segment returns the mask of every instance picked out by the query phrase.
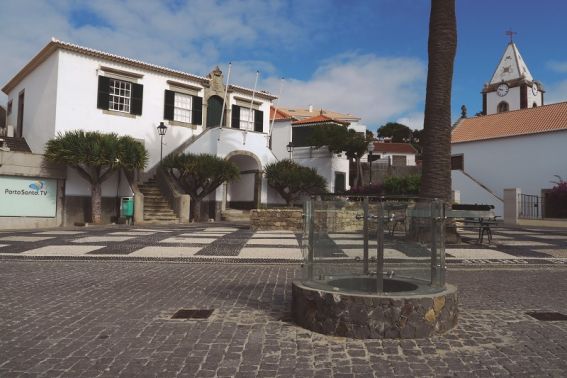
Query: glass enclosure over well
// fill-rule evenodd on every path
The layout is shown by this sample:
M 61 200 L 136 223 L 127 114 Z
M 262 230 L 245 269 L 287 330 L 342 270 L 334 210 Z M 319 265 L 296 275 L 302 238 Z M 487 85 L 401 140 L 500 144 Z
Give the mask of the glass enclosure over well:
M 415 198 L 359 197 L 354 196 L 327 196 L 308 199 L 305 205 L 305 225 L 302 247 L 304 261 L 303 284 L 316 289 L 363 294 L 395 295 L 400 292 L 406 295 L 432 293 L 442 291 L 445 287 L 445 250 L 444 246 L 445 216 L 445 205 L 444 201 Z

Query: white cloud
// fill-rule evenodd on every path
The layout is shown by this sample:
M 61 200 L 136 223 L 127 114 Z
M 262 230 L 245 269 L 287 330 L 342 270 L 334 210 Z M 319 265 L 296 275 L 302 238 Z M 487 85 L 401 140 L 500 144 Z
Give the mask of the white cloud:
M 567 101 L 567 80 L 563 80 L 545 87 L 546 92 L 544 99 L 546 104 L 548 104 Z
M 270 50 L 283 49 L 291 54 L 314 36 L 314 23 L 298 16 L 308 11 L 302 7 L 289 9 L 284 2 L 256 0 L 191 0 L 186 2 L 143 0 L 95 0 L 88 2 L 77 0 L 20 0 L 4 2 L 0 14 L 0 50 L 2 54 L 0 74 L 0 85 L 4 84 L 12 77 L 54 36 L 61 40 L 112 53 L 201 75 L 205 75 L 217 65 L 227 74 L 227 57 L 237 56 L 232 65 L 231 83 L 253 88 L 256 70 L 260 70 L 259 90 L 267 90 L 275 94 L 279 92 L 281 76 L 287 76 L 276 63 L 267 61 Z M 302 80 L 291 78 L 286 80 L 280 104 L 287 106 L 325 108 L 360 116 L 370 129 L 388 121 L 414 113 L 424 97 L 425 83 L 425 64 L 414 58 L 382 57 L 369 54 L 345 53 L 322 61 L 310 78 Z M 324 11 L 315 7 L 306 7 L 317 14 Z M 7 99 L 1 94 L 0 104 Z
M 550 61 L 546 63 L 547 67 L 556 72 L 561 73 L 567 73 L 567 62 L 554 61 Z
M 409 127 L 414 130 L 419 129 L 423 129 L 424 121 L 424 113 L 422 112 L 420 113 L 412 113 L 402 117 L 398 118 L 395 122 L 405 125 Z
M 312 104 L 315 109 L 322 108 L 329 109 L 340 112 L 349 113 L 362 117 L 362 121 L 372 129 L 381 124 L 387 122 L 408 112 L 413 112 L 423 99 L 425 74 L 425 66 L 421 61 L 410 58 L 386 58 L 370 55 L 345 54 L 326 61 L 317 70 L 309 80 L 286 79 L 280 102 L 281 106 L 298 107 L 306 107 Z M 278 93 L 279 87 L 279 78 L 268 78 L 263 84 L 273 93 Z

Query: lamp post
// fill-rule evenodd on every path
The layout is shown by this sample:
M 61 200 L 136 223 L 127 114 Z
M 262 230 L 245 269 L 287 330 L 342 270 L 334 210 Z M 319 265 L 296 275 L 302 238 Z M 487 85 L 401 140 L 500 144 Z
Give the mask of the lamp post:
M 287 149 L 287 152 L 288 150 L 290 160 L 292 159 L 293 155 L 292 156 L 293 150 L 293 145 L 291 141 L 286 145 Z
M 374 142 L 370 142 L 367 147 L 368 154 L 369 170 L 369 185 L 373 184 L 372 183 L 372 164 L 373 154 Z
M 167 131 L 167 127 L 164 123 L 163 121 L 157 126 L 158 134 L 159 134 L 161 139 L 160 142 L 160 164 L 161 164 L 163 157 L 163 138 Z

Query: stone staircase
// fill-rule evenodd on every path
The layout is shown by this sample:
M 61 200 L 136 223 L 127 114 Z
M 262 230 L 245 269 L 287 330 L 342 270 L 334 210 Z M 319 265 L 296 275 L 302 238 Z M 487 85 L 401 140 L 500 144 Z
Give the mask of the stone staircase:
M 226 221 L 235 222 L 249 222 L 250 220 L 250 211 L 246 210 L 229 209 L 225 209 L 227 210 L 222 211 L 221 216 L 222 220 Z
M 163 197 L 154 177 L 138 187 L 144 196 L 144 223 L 161 224 L 179 223 L 179 219 L 171 208 L 167 199 Z

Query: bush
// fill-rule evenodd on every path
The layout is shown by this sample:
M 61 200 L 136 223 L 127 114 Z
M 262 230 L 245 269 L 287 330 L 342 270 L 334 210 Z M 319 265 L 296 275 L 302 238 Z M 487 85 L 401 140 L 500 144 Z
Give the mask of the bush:
M 385 178 L 383 186 L 384 193 L 387 195 L 417 195 L 419 194 L 421 178 L 419 175 L 410 175 L 402 177 L 390 176 Z
M 370 195 L 381 196 L 383 193 L 384 189 L 382 184 L 371 184 L 369 185 L 364 185 L 366 186 L 352 188 L 349 190 L 345 192 L 345 194 L 350 195 Z
M 549 193 L 546 199 L 548 203 L 546 204 L 546 208 L 547 212 L 546 217 L 559 218 L 567 218 L 567 181 L 564 181 L 561 177 L 556 175 L 559 181 L 551 181 L 555 184 Z

